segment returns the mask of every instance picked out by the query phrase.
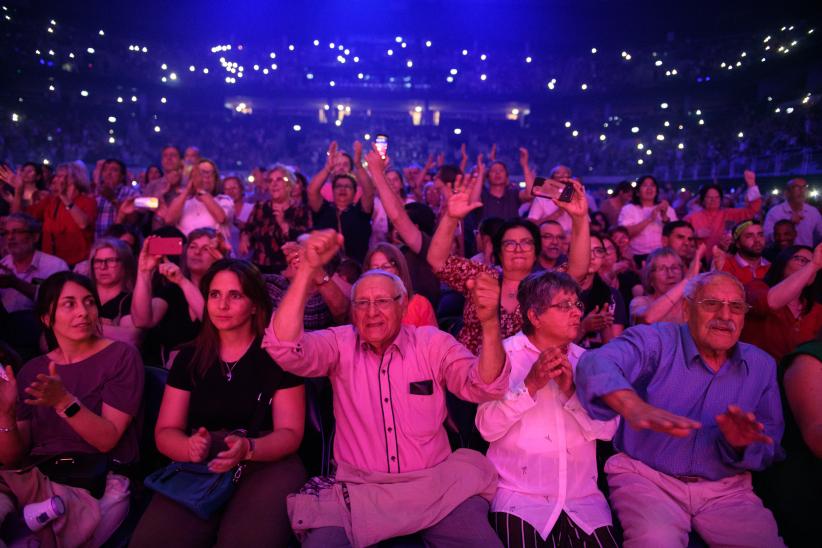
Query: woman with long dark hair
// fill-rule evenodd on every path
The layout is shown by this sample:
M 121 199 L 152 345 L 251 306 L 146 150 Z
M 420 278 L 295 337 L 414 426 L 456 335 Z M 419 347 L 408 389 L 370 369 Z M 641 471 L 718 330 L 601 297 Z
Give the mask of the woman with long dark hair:
M 303 436 L 305 397 L 302 380 L 283 371 L 260 346 L 272 308 L 259 270 L 245 260 L 223 259 L 213 264 L 201 281 L 201 289 L 206 301 L 202 327 L 197 338 L 177 355 L 170 372 L 155 430 L 156 445 L 162 453 L 177 462 L 207 463 L 210 472 L 223 473 L 242 465 L 239 484 L 224 509 L 205 521 L 181 505 L 159 494 L 155 494 L 134 535 L 131 546 L 286 546 L 291 534 L 286 508 L 286 495 L 298 489 L 304 483 L 305 471 L 296 453 Z
M 142 401 L 144 370 L 139 354 L 133 346 L 102 337 L 99 320 L 100 303 L 90 279 L 72 272 L 64 271 L 52 275 L 39 287 L 36 309 L 51 349 L 48 353 L 29 361 L 15 377 L 10 366 L 4 372 L 6 379 L 0 378 L 0 462 L 9 469 L 30 457 L 41 465 L 27 472 L 0 472 L 0 523 L 4 517 L 2 499 L 11 498 L 20 507 L 52 497 L 61 489 L 53 483 L 88 489 L 66 499 L 70 512 L 72 504 L 84 505 L 97 503 L 88 497 L 88 491 L 99 499 L 107 485 L 106 473 L 117 466 L 135 462 L 139 454 L 138 440 L 132 421 L 139 411 Z M 95 546 L 90 537 L 100 520 L 79 506 L 76 520 L 69 520 L 63 527 L 42 529 L 37 535 L 42 544 L 53 546 L 60 535 L 84 539 Z M 124 518 L 129 501 L 126 495 L 116 510 L 110 507 L 109 511 Z M 71 456 L 70 461 L 60 461 L 59 457 Z
M 663 225 L 667 222 L 677 220 L 676 214 L 666 200 L 660 200 L 658 183 L 653 176 L 646 175 L 638 178 L 631 203 L 623 206 L 618 219 L 618 225 L 624 226 L 627 230 L 631 239 L 630 244 L 630 250 L 638 267 L 641 267 L 642 262 L 649 253 L 660 246 Z
M 822 243 L 813 250 L 809 247 L 799 245 L 791 246 L 779 253 L 762 280 L 754 280 L 746 285 L 747 299 L 752 308 L 746 319 L 744 328 L 740 339 L 758 346 L 773 356 L 777 363 L 800 344 L 814 339 L 822 327 L 822 305 L 817 301 L 822 293 L 822 277 L 818 274 L 822 267 Z

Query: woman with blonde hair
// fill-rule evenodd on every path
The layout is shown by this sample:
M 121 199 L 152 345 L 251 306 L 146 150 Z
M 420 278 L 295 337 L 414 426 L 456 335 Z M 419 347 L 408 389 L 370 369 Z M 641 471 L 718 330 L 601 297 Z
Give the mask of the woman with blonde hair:
M 404 283 L 408 296 L 408 306 L 405 314 L 402 319 L 402 323 L 418 327 L 429 326 L 437 327 L 438 325 L 434 310 L 430 301 L 422 295 L 414 292 L 409 269 L 405 258 L 401 251 L 394 245 L 382 242 L 375 245 L 369 252 L 364 260 L 365 270 L 382 270 L 398 276 Z
M 124 241 L 106 236 L 94 242 L 89 257 L 89 276 L 94 284 L 101 303 L 99 315 L 101 320 L 103 337 L 129 343 L 137 347 L 140 341 L 141 330 L 134 325 L 131 316 L 131 301 L 136 278 L 136 261 L 130 248 Z
M 265 173 L 265 178 L 271 199 L 256 203 L 244 227 L 239 246 L 239 256 L 247 257 L 265 273 L 280 273 L 288 266 L 282 247 L 287 241 L 294 241 L 308 229 L 308 213 L 306 209 L 292 203 L 292 187 L 298 183 L 297 177 L 292 170 L 279 163 Z
M 51 182 L 51 195 L 28 207 L 26 212 L 43 224 L 41 241 L 43 252 L 57 256 L 64 260 L 68 265 L 73 266 L 87 258 L 93 238 L 97 210 L 96 201 L 89 193 L 88 174 L 81 163 L 73 162 L 59 165 Z M 12 205 L 12 213 L 22 212 L 24 185 L 19 185 L 16 189 Z

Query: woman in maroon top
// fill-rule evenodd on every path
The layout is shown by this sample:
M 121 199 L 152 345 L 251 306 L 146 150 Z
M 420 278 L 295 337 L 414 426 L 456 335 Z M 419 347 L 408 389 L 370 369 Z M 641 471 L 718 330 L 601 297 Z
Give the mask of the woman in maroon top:
M 773 356 L 778 363 L 800 344 L 813 339 L 822 327 L 822 305 L 816 299 L 822 292 L 822 276 L 817 275 L 822 268 L 822 243 L 814 250 L 806 246 L 792 246 L 784 250 L 777 256 L 763 280 L 756 280 L 746 285 L 747 300 L 753 307 L 746 319 L 741 337 L 742 341 L 755 344 Z
M 51 195 L 27 208 L 27 212 L 43 223 L 42 236 L 42 251 L 59 257 L 71 266 L 87 259 L 93 238 L 97 209 L 95 198 L 88 195 L 88 175 L 83 167 L 75 163 L 59 165 L 51 184 Z M 11 212 L 20 212 L 22 208 L 23 187 L 15 188 L 15 195 Z

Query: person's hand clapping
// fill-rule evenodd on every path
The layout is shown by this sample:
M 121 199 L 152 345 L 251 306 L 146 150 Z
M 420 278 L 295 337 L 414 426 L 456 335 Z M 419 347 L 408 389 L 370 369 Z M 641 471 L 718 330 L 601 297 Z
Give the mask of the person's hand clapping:
M 73 398 L 66 390 L 56 369 L 56 364 L 50 360 L 48 367 L 48 374 L 41 373 L 37 375 L 35 380 L 23 391 L 31 397 L 23 401 L 27 404 L 62 409 L 71 403 Z
M 333 172 L 336 158 L 338 153 L 338 146 L 336 141 L 332 141 L 329 146 L 327 151 L 327 155 L 325 164 L 324 169 L 329 172 Z

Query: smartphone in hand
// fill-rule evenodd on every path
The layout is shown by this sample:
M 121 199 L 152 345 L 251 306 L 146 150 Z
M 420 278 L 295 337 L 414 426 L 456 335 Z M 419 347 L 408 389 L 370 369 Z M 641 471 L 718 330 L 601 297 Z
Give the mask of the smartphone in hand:
M 388 135 L 380 133 L 375 135 L 375 145 L 378 152 L 384 161 L 387 155 L 388 145 Z
M 564 202 L 570 202 L 574 192 L 574 188 L 573 184 L 560 182 L 552 179 L 547 179 L 543 177 L 536 177 L 532 189 L 532 194 L 538 197 L 551 198 Z
M 149 240 L 147 251 L 151 255 L 181 255 L 183 250 L 183 239 L 179 237 L 160 237 Z

